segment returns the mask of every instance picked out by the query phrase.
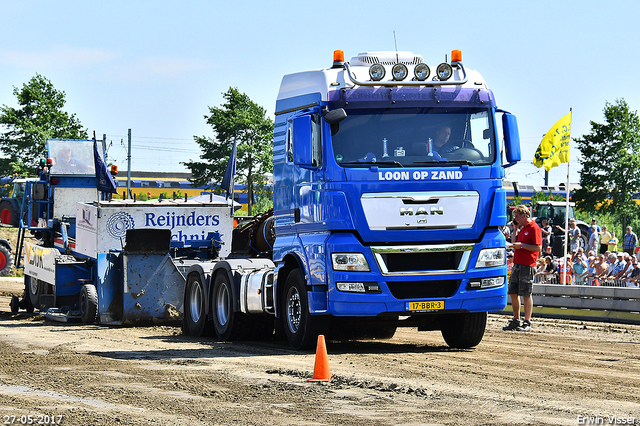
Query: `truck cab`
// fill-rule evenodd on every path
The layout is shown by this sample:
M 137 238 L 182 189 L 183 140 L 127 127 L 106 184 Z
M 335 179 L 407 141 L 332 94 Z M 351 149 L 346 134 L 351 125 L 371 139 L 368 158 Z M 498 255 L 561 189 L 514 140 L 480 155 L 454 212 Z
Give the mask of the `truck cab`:
M 331 68 L 290 74 L 283 78 L 276 104 L 274 147 L 274 204 L 276 240 L 273 249 L 275 272 L 276 315 L 283 318 L 285 333 L 294 347 L 311 347 L 318 332 L 338 323 L 340 328 L 359 327 L 357 319 L 369 319 L 374 329 L 409 324 L 423 330 L 440 330 L 448 344 L 455 347 L 477 346 L 483 335 L 488 311 L 503 309 L 507 302 L 505 239 L 498 227 L 506 223 L 506 198 L 502 183 L 505 168 L 521 159 L 515 116 L 498 109 L 493 93 L 477 71 L 463 67 L 460 51 L 452 52 L 451 61 L 429 66 L 421 56 L 408 52 L 364 52 L 345 62 L 341 51 L 336 51 Z

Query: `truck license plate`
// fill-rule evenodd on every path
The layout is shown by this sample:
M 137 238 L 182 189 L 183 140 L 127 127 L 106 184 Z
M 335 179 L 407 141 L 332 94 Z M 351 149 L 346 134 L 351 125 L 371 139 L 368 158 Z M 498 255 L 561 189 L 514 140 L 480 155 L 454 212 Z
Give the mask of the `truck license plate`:
M 422 301 L 406 302 L 406 311 L 419 312 L 440 310 L 444 310 L 445 304 L 443 300 L 437 301 Z

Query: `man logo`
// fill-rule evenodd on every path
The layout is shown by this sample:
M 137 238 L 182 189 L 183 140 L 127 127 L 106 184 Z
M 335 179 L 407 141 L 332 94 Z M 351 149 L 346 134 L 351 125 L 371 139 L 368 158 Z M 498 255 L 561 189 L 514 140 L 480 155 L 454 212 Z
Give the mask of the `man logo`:
M 406 208 L 400 207 L 400 216 L 404 216 L 435 215 L 443 215 L 444 213 L 443 207 L 431 207 L 429 211 L 424 207 L 420 207 L 414 212 L 413 207 Z

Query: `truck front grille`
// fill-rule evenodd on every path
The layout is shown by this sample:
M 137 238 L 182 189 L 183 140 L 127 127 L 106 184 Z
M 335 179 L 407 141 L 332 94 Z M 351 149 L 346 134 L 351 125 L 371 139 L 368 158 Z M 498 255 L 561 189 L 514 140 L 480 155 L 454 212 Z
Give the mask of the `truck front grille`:
M 408 275 L 429 275 L 460 274 L 466 270 L 473 245 L 469 244 L 456 245 L 375 247 L 371 248 L 382 274 L 387 276 Z

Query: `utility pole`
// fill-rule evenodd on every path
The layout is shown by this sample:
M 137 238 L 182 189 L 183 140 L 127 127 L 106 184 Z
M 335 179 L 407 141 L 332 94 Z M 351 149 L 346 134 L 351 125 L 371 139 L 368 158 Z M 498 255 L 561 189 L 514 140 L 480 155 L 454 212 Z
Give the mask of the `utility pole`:
M 129 198 L 131 191 L 131 129 L 128 129 L 128 140 L 127 161 L 128 165 L 127 170 L 127 196 L 124 198 Z

